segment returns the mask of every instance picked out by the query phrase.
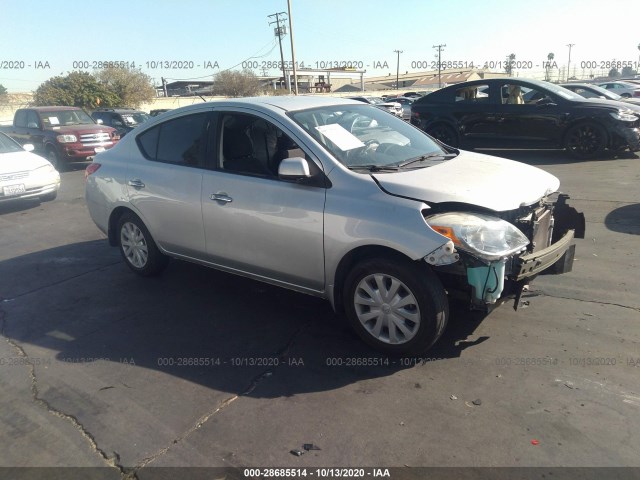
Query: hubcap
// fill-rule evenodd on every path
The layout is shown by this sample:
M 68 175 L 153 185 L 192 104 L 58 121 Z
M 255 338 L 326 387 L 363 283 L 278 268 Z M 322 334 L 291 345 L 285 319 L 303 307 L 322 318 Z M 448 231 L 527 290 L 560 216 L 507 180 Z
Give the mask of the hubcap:
M 395 277 L 384 274 L 376 273 L 364 277 L 357 285 L 354 296 L 354 304 L 357 317 L 365 329 L 378 340 L 390 344 L 402 344 L 411 340 L 417 334 L 420 324 L 420 312 L 417 300 L 407 286 Z
M 148 251 L 146 241 L 142 232 L 135 223 L 127 222 L 122 225 L 120 241 L 126 260 L 137 268 L 142 268 L 146 265 L 148 258 Z
M 592 127 L 585 125 L 575 130 L 572 134 L 570 144 L 570 148 L 580 153 L 587 154 L 593 153 L 600 147 L 601 139 L 598 131 Z

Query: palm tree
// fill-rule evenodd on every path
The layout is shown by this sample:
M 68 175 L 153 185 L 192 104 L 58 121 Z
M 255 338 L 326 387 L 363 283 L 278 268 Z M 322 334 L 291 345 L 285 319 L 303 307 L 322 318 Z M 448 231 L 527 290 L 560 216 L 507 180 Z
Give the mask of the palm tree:
M 550 75 L 551 63 L 555 57 L 554 53 L 549 53 L 547 56 L 548 61 L 545 69 L 546 71 L 545 75 L 545 79 L 546 81 L 550 81 Z

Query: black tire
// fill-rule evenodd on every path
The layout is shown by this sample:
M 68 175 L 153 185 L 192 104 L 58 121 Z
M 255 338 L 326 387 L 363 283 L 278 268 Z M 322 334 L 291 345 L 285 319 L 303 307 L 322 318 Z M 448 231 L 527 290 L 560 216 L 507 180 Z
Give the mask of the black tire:
M 437 124 L 427 129 L 426 133 L 443 143 L 451 147 L 458 148 L 460 143 L 457 135 L 455 131 L 451 126 L 444 124 Z
M 161 253 L 151 235 L 146 227 L 139 217 L 132 212 L 126 212 L 118 219 L 117 236 L 119 249 L 124 260 L 128 267 L 136 273 L 142 276 L 152 276 L 160 274 L 166 267 L 169 261 L 168 257 Z M 122 242 L 133 243 L 137 243 L 129 248 Z M 146 250 L 146 256 L 143 254 Z
M 631 94 L 627 93 L 623 93 L 625 94 L 621 94 L 621 97 L 626 98 L 631 98 Z
M 56 191 L 40 196 L 40 200 L 43 202 L 47 202 L 55 200 L 57 197 L 58 192 L 56 189 Z
M 414 263 L 407 260 L 386 258 L 376 258 L 363 261 L 355 266 L 348 275 L 345 282 L 343 300 L 347 318 L 352 327 L 364 342 L 376 349 L 391 355 L 419 354 L 428 350 L 440 337 L 445 329 L 449 315 L 448 300 L 444 289 L 439 279 L 427 266 Z M 362 287 L 371 288 L 377 280 L 372 277 L 378 273 L 384 288 L 393 289 L 391 280 L 398 280 L 400 284 L 392 298 L 382 296 L 383 302 L 379 310 L 364 304 L 370 299 L 375 300 Z M 406 302 L 399 308 L 393 305 L 401 302 Z M 408 315 L 420 321 L 407 320 Z M 405 335 L 401 328 L 405 329 L 411 335 Z M 372 319 L 366 319 L 367 315 L 372 315 Z M 379 324 L 377 336 L 375 331 Z M 385 300 L 390 300 L 388 305 Z
M 607 135 L 605 131 L 600 125 L 590 122 L 583 122 L 570 127 L 565 134 L 565 147 L 573 157 L 580 159 L 587 159 L 595 157 L 603 153 L 607 143 Z
M 46 151 L 46 158 L 53 166 L 58 172 L 62 172 L 64 170 L 64 166 L 59 154 L 53 147 L 49 147 Z

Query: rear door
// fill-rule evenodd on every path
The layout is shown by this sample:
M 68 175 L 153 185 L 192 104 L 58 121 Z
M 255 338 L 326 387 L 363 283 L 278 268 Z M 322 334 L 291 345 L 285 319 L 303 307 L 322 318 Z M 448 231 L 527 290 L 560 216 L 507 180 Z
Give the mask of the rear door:
M 455 90 L 451 112 L 458 126 L 462 144 L 479 147 L 492 145 L 496 135 L 495 99 L 489 83 L 478 83 L 465 86 Z
M 209 111 L 203 110 L 166 121 L 142 132 L 137 136 L 136 140 L 141 153 L 128 167 L 126 180 L 130 203 L 140 215 L 156 242 L 167 251 L 189 257 L 202 258 L 205 248 L 201 203 L 202 176 L 211 116 Z
M 326 190 L 324 185 L 312 185 L 280 180 L 277 176 L 277 166 L 282 158 L 294 156 L 308 156 L 314 173 L 324 178 L 320 168 L 309 153 L 298 146 L 294 138 L 283 126 L 267 116 L 252 111 L 228 109 L 217 113 L 217 124 L 212 142 L 211 169 L 204 173 L 202 187 L 202 209 L 208 261 L 238 271 L 315 291 L 324 290 L 323 216 Z

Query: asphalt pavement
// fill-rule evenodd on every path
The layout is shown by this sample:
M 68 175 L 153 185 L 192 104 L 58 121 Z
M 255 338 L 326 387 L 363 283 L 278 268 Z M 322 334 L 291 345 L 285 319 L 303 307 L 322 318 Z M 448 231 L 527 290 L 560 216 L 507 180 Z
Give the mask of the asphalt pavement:
M 577 162 L 560 152 L 502 152 L 488 152 L 534 164 L 558 176 L 571 204 L 587 216 L 586 238 L 578 240 L 573 272 L 558 276 L 539 276 L 525 296 L 530 305 L 515 312 L 508 302 L 482 318 L 455 304 L 447 332 L 436 346 L 421 358 L 390 359 L 364 346 L 325 301 L 187 263 L 173 260 L 163 276 L 146 280 L 130 272 L 90 219 L 84 202 L 83 167 L 63 173 L 60 197 L 50 203 L 24 202 L 0 207 L 0 467 L 100 467 L 111 478 L 143 474 L 152 467 L 417 467 L 640 467 L 640 294 L 639 258 L 640 210 L 640 158 L 634 156 Z

